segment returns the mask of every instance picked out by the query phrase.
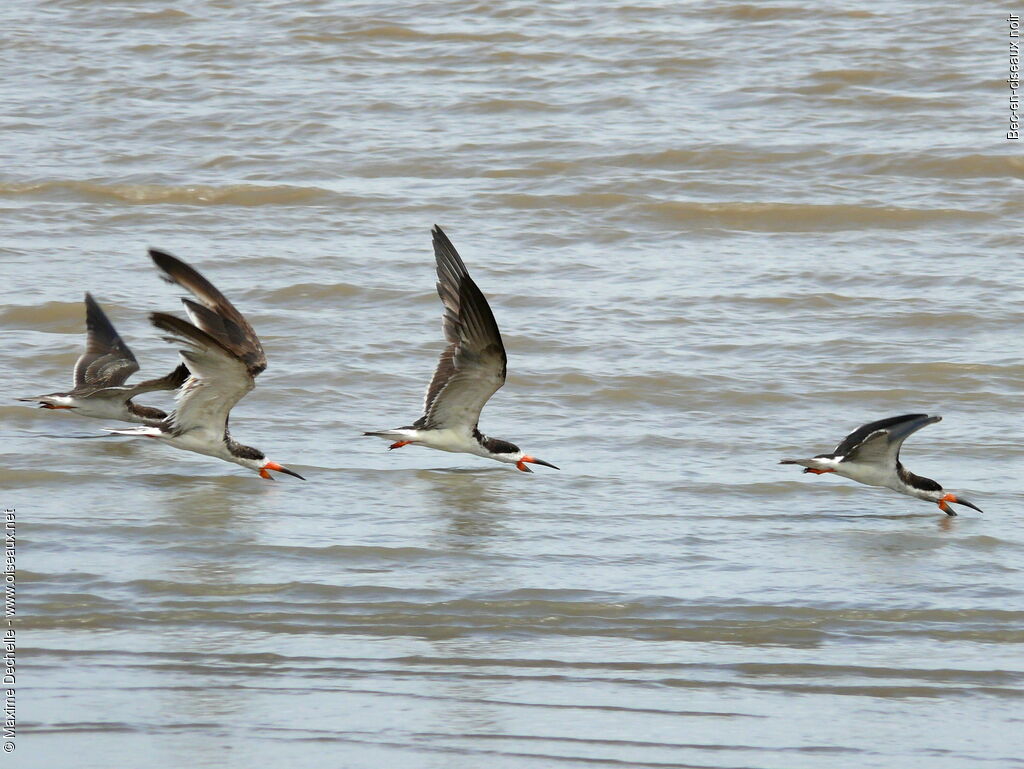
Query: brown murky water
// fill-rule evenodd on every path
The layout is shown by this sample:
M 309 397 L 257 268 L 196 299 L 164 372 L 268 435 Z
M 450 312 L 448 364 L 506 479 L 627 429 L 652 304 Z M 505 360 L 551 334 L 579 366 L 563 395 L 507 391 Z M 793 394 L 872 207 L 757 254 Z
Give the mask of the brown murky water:
M 977 4 L 634 3 L 630 4 L 203 2 L 113 4 L 21 1 L 0 34 L 4 78 L 0 330 L 3 504 L 18 512 L 18 748 L 3 761 L 20 767 L 387 767 L 453 769 L 608 766 L 788 769 L 1024 767 L 1024 540 L 1022 176 L 1020 146 L 1003 138 L 1009 116 L 1007 9 Z M 270 367 L 232 416 L 234 435 L 308 476 L 269 484 L 236 467 L 161 446 L 98 436 L 103 423 L 18 405 L 13 398 L 61 388 L 82 345 L 83 290 L 96 294 L 151 376 L 169 369 L 175 353 L 145 322 L 150 309 L 177 310 L 179 291 L 160 282 L 144 254 L 150 244 L 192 260 L 246 312 L 265 343 Z M 359 433 L 412 421 L 441 345 L 429 227 L 445 226 L 492 304 L 509 352 L 509 382 L 484 412 L 481 427 L 563 467 L 529 476 L 481 459 L 386 446 Z M 774 464 L 793 452 L 826 451 L 858 423 L 912 410 L 945 415 L 904 447 L 907 466 L 971 496 L 985 511 L 946 521 L 932 505 Z

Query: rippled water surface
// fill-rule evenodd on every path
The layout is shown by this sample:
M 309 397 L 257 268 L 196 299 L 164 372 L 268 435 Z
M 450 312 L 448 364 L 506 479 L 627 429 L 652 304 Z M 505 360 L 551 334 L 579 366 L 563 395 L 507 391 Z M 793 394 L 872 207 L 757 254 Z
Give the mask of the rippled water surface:
M 1024 767 L 1024 539 L 1022 161 L 1010 140 L 1006 8 L 964 3 L 543 3 L 126 2 L 22 1 L 0 31 L 2 340 L 2 503 L 17 510 L 18 749 L 1 760 L 20 767 L 391 767 L 441 769 L 614 766 L 786 769 Z M 232 416 L 233 434 L 309 478 L 268 483 L 236 466 L 148 442 L 99 436 L 104 422 L 28 407 L 13 398 L 64 388 L 82 344 L 84 290 L 97 295 L 151 377 L 170 369 L 176 353 L 145 320 L 149 310 L 177 311 L 180 291 L 159 281 L 144 252 L 151 244 L 193 261 L 247 314 L 266 347 L 270 366 Z M 563 468 L 527 475 L 483 459 L 410 447 L 394 452 L 360 432 L 410 423 L 442 345 L 429 228 L 443 225 L 491 302 L 509 352 L 509 381 L 484 412 L 481 428 Z M 859 423 L 915 410 L 945 417 L 906 443 L 907 466 L 967 495 L 986 511 L 947 519 L 928 503 L 775 464 L 780 457 L 827 451 Z

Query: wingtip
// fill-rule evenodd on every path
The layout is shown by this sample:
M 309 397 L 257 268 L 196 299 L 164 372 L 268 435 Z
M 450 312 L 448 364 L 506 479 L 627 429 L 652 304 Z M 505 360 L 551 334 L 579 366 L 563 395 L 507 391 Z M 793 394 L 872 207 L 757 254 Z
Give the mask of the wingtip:
M 442 228 L 435 223 L 431 229 L 432 239 L 436 247 L 441 247 L 445 249 L 454 251 L 455 249 L 450 239 Z
M 150 247 L 147 250 L 148 255 L 157 266 L 162 268 L 161 262 L 169 259 L 173 259 L 172 255 L 162 250 Z
M 183 264 L 178 258 L 167 252 L 156 248 L 148 247 L 148 254 L 156 266 L 161 271 L 160 278 L 171 285 L 179 283 L 171 276 L 172 270 L 179 265 Z
M 87 322 L 91 321 L 99 316 L 104 316 L 102 309 L 97 301 L 90 292 L 86 291 L 84 294 L 84 303 L 86 307 L 86 312 Z
M 469 271 L 454 245 L 442 229 L 436 223 L 432 230 L 432 240 L 439 281 L 453 284 L 457 288 L 462 279 L 469 276 Z
M 150 257 L 155 261 L 165 258 L 177 259 L 168 252 L 149 246 L 147 250 Z
M 435 224 L 431 229 L 432 241 L 436 255 L 443 252 L 454 250 L 454 246 L 444 231 L 439 225 Z

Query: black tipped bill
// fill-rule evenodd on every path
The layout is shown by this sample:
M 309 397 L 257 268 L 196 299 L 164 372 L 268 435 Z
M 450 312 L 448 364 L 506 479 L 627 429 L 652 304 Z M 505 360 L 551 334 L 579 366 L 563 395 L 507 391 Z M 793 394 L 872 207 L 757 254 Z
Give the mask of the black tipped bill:
M 962 497 L 957 496 L 955 500 L 955 504 L 959 504 L 973 509 L 983 514 L 983 511 L 978 507 L 971 502 L 967 500 Z
M 268 462 L 261 468 L 260 473 L 261 477 L 272 479 L 269 471 L 274 471 L 287 474 L 302 480 L 306 480 L 303 476 L 275 462 Z
M 555 469 L 561 469 L 556 466 L 550 463 L 540 459 L 535 458 L 531 458 L 529 461 L 536 464 L 549 467 Z

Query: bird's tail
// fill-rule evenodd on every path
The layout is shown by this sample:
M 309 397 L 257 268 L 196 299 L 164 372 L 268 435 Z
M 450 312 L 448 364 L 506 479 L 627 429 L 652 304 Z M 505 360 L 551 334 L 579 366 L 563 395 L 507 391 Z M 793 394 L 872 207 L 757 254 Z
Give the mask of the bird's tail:
M 828 462 L 823 462 L 819 457 L 804 459 L 783 459 L 778 464 L 789 464 L 803 466 L 804 468 L 803 473 L 815 473 L 820 474 L 824 472 L 830 472 L 834 471 L 834 467 Z
M 816 458 L 810 458 L 806 459 L 783 459 L 778 464 L 797 465 L 805 467 L 804 473 L 822 467 L 822 463 Z
M 817 465 L 816 459 L 784 459 L 779 461 L 779 464 L 791 464 L 800 465 L 806 467 L 813 467 Z
M 159 427 L 147 426 L 138 426 L 136 427 L 114 428 L 102 428 L 108 433 L 116 435 L 136 436 L 157 437 L 163 436 L 163 431 Z
M 409 430 L 399 429 L 363 432 L 363 436 L 367 436 L 380 437 L 386 440 L 390 440 L 395 441 L 405 439 L 409 437 Z

